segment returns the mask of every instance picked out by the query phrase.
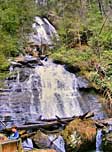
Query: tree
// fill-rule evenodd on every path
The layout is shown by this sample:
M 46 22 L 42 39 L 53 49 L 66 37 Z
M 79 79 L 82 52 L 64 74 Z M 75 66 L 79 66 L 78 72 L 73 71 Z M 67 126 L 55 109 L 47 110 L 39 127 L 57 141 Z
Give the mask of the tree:
M 19 52 L 20 51 L 24 48 L 26 36 L 31 30 L 31 25 L 33 21 L 33 19 L 36 14 L 36 9 L 35 1 L 33 0 L 1 0 L 0 3 L 0 53 L 2 54 L 1 59 L 4 55 L 6 58 L 8 57 L 17 55 Z M 2 66 L 1 64 L 0 66 Z

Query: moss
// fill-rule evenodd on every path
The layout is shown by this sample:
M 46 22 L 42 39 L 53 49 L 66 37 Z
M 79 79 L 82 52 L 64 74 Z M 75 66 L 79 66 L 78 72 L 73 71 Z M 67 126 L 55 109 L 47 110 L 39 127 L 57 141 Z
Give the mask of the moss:
M 8 69 L 9 65 L 9 63 L 6 57 L 2 54 L 0 54 L 0 71 L 6 71 Z
M 88 120 L 75 119 L 75 120 L 71 122 L 68 126 L 67 125 L 65 129 L 62 133 L 62 134 L 66 142 L 68 147 L 72 150 L 74 150 L 74 152 L 78 150 L 82 151 L 81 150 L 82 148 L 80 147 L 83 147 L 83 150 L 85 146 L 87 149 L 88 145 L 88 144 L 93 143 L 95 141 L 96 131 L 96 130 L 93 120 L 90 119 Z
M 111 152 L 112 150 L 112 133 L 108 133 L 108 135 L 107 133 L 103 139 L 103 150 L 106 151 Z
M 71 65 L 75 65 L 81 67 L 82 71 L 86 70 L 88 67 L 87 60 L 88 62 L 91 55 L 91 53 L 88 49 L 84 51 L 77 49 L 67 49 L 67 51 L 65 47 L 61 47 L 60 49 L 54 52 L 52 52 L 51 57 L 52 58 L 55 60 L 59 60 L 67 64 Z

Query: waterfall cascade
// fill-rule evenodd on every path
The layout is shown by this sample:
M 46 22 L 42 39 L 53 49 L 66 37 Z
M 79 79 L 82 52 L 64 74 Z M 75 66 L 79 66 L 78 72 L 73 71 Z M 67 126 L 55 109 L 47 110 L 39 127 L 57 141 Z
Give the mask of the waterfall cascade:
M 102 133 L 102 129 L 98 129 L 96 137 L 96 152 L 102 152 L 102 138 L 103 134 Z
M 47 5 L 47 0 L 36 0 L 34 1 L 40 5 L 45 6 L 43 5 Z
M 15 69 L 17 72 L 17 78 L 13 80 L 7 80 L 8 87 L 9 87 L 8 91 L 4 91 L 0 92 L 0 116 L 1 114 L 0 120 L 5 120 L 6 118 L 10 118 L 10 125 L 13 123 L 19 124 L 23 124 L 26 122 L 36 122 L 37 119 L 41 116 L 46 119 L 55 118 L 56 115 L 60 117 L 69 117 L 75 115 L 77 116 L 82 114 L 88 111 L 92 111 L 95 112 L 95 117 L 99 118 L 99 119 L 103 117 L 103 113 L 101 105 L 98 101 L 96 97 L 92 95 L 81 95 L 79 91 L 78 90 L 78 83 L 80 83 L 74 74 L 70 73 L 69 72 L 65 70 L 64 66 L 55 64 L 50 61 L 47 62 L 43 61 L 44 66 L 37 66 L 37 67 L 33 69 L 27 68 L 19 68 Z M 22 78 L 25 77 L 26 79 Z
M 39 45 L 45 45 L 52 46 L 54 42 L 54 40 L 59 41 L 59 37 L 57 32 L 54 26 L 49 22 L 47 18 L 41 18 L 38 16 L 36 16 L 34 22 L 32 26 L 34 32 L 30 34 L 29 40 L 31 44 L 32 41 L 35 45 L 41 46 Z

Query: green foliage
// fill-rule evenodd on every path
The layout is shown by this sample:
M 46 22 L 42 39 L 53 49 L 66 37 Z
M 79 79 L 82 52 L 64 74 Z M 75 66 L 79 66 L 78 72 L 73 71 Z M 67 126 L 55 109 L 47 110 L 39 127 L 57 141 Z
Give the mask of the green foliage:
M 59 50 L 55 51 L 53 52 L 55 53 L 52 53 L 51 57 L 56 60 L 59 60 L 63 62 L 64 63 L 66 63 L 72 65 L 79 65 L 81 69 L 82 69 L 86 68 L 87 70 L 88 66 L 87 61 L 89 61 L 90 57 L 91 59 L 92 53 L 89 49 L 87 49 L 84 51 L 83 51 L 79 49 L 80 50 L 74 49 L 66 49 L 63 45 Z
M 86 75 L 88 79 L 95 83 L 95 87 L 99 89 L 108 88 L 112 91 L 112 36 L 112 18 L 110 9 L 110 5 L 108 0 L 104 0 L 102 4 L 102 10 L 99 6 L 99 5 L 98 1 L 93 0 L 89 1 L 81 0 L 82 1 L 74 0 L 69 1 L 61 0 L 59 1 L 55 0 L 55 5 L 53 5 L 50 9 L 55 19 L 56 20 L 52 20 L 52 15 L 50 16 L 49 17 L 57 27 L 60 38 L 62 42 L 61 48 L 59 48 L 53 52 L 52 57 L 57 60 L 59 60 L 65 63 L 73 65 L 79 65 L 82 70 L 82 74 Z M 102 68 L 103 66 L 106 73 L 106 77 L 105 78 L 101 78 L 100 74 L 96 71 L 95 67 L 91 65 L 91 61 L 94 61 L 95 64 L 99 64 Z M 87 40 L 88 48 L 82 49 L 81 42 L 80 44 L 77 44 L 81 41 L 81 35 L 82 37 L 84 32 L 86 32 L 86 36 Z M 71 46 L 75 48 L 71 49 Z M 76 44 L 80 45 L 77 47 L 79 48 L 75 47 L 78 46 Z
M 68 124 L 62 133 L 62 137 L 63 136 L 66 143 L 66 144 L 68 151 L 75 152 L 81 151 L 81 152 L 83 151 L 87 151 L 88 147 L 88 143 L 92 143 L 93 144 L 95 139 L 96 133 L 96 129 L 94 125 L 94 122 L 92 120 L 88 119 L 89 120 L 85 120 L 77 119 L 76 117 L 76 119 Z
M 6 68 L 10 65 L 9 64 L 6 59 L 4 55 L 2 54 L 0 54 L 0 63 L 1 67 L 0 65 L 0 71 L 3 70 L 8 69 Z
M 33 18 L 36 14 L 36 6 L 34 1 L 32 0 L 1 0 L 0 3 L 0 55 L 1 53 L 0 60 L 1 58 L 0 65 L 0 69 L 1 71 L 6 63 L 5 59 L 11 56 L 15 56 L 19 54 L 19 51 L 23 52 L 22 51 L 23 49 L 26 41 L 26 37 L 27 35 L 31 30 L 31 26 L 33 19 Z

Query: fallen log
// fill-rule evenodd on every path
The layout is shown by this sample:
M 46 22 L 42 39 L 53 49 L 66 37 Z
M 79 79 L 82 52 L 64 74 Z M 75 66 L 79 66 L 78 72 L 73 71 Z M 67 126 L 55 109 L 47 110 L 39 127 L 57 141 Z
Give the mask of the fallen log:
M 98 129 L 101 128 L 101 129 L 105 128 L 109 128 L 107 127 L 112 126 L 112 118 L 106 118 L 108 119 L 99 120 L 95 120 L 95 124 Z
M 55 117 L 57 118 L 49 120 L 45 119 L 39 120 L 34 123 L 33 121 L 33 123 L 29 123 L 24 125 L 17 126 L 17 127 L 19 130 L 23 130 L 26 129 L 24 130 L 31 129 L 39 129 L 43 128 L 44 129 L 48 129 L 53 130 L 58 128 L 63 127 L 69 123 L 70 122 L 77 118 L 81 119 L 85 119 L 83 118 L 87 119 L 91 117 L 93 117 L 93 113 L 88 112 L 83 115 L 81 116 L 76 116 L 65 118 L 61 118 L 57 116 Z
M 79 118 L 83 120 L 83 119 L 87 119 L 93 117 L 94 115 L 94 113 L 92 112 L 87 112 L 83 115 L 79 116 L 75 116 L 63 118 L 61 118 L 58 116 L 56 115 L 55 117 L 57 118 L 49 119 L 40 119 L 35 122 L 29 122 L 24 125 L 37 124 L 42 124 L 51 123 L 49 122 L 53 123 L 57 123 L 58 122 L 62 124 L 65 124 L 75 119 L 75 118 Z
M 65 118 L 61 118 L 57 116 L 56 117 L 55 119 L 49 119 L 51 120 L 45 119 L 39 120 L 35 122 L 32 122 L 22 125 L 16 127 L 20 130 L 22 130 L 26 129 L 24 130 L 35 129 L 42 129 L 40 128 L 46 129 L 55 130 L 61 127 L 62 127 L 62 128 L 70 122 L 77 118 L 81 119 L 85 119 L 83 118 L 87 119 L 91 117 L 93 117 L 93 113 L 88 112 L 83 115 L 81 116 L 76 116 Z M 10 131 L 10 128 L 6 128 L 9 129 Z
M 46 122 L 48 123 L 40 124 L 35 124 L 25 125 L 17 126 L 17 128 L 21 130 L 26 129 L 34 129 L 47 128 L 45 129 L 52 127 L 56 128 L 55 127 L 55 126 L 59 125 L 57 126 L 61 125 L 60 122 Z
M 112 118 L 106 118 L 108 119 L 100 120 L 98 122 L 103 124 L 104 125 L 112 125 Z

